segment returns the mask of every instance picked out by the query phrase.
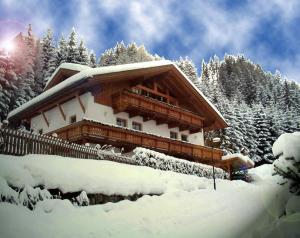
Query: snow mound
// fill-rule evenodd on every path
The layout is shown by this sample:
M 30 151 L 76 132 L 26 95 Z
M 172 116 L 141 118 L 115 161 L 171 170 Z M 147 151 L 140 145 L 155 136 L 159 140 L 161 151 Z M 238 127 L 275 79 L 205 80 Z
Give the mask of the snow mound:
M 45 200 L 41 201 L 36 204 L 35 211 L 40 212 L 50 213 L 51 212 L 65 212 L 73 209 L 73 205 L 72 204 L 69 200 L 65 199 L 64 200 L 56 199 L 48 199 L 50 200 Z
M 24 195 L 29 194 L 32 199 L 38 196 L 43 191 L 36 191 L 38 194 L 30 189 L 38 186 L 42 186 L 46 189 L 58 189 L 64 193 L 71 192 L 79 192 L 84 191 L 88 194 L 95 194 L 99 193 L 107 195 L 120 195 L 127 196 L 135 194 L 160 194 L 164 193 L 168 190 L 178 190 L 191 191 L 206 187 L 203 178 L 166 171 L 156 170 L 148 167 L 128 165 L 109 161 L 105 161 L 67 158 L 51 155 L 28 155 L 21 157 L 1 155 L 0 160 L 0 179 L 5 180 L 9 185 L 20 189 L 24 189 Z M 84 200 L 84 193 L 79 199 Z M 4 194 L 7 189 L 4 185 Z
M 286 158 L 290 158 L 294 157 L 295 161 L 300 161 L 300 132 L 295 132 L 293 133 L 287 133 L 283 134 L 277 139 L 273 145 L 272 149 L 274 156 L 281 156 L 281 155 Z
M 299 212 L 297 213 L 300 213 L 300 196 L 299 196 L 294 195 L 290 197 L 286 205 L 286 214 L 289 215 Z
M 274 168 L 272 164 L 266 164 L 248 170 L 248 173 L 254 181 L 261 181 L 270 180 L 274 179 L 274 175 L 273 177 L 274 172 Z

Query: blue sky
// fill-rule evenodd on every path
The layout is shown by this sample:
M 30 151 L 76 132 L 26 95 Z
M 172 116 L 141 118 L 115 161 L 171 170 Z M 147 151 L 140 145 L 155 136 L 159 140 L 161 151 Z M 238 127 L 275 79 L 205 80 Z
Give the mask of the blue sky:
M 84 1 L 76 0 L 69 1 L 57 0 L 0 0 L 0 41 L 8 40 L 21 31 L 25 32 L 28 24 L 31 23 L 37 36 L 42 36 L 49 27 L 53 29 L 54 35 L 57 39 L 63 33 L 66 37 L 74 25 L 77 32 L 85 41 L 88 47 L 94 50 L 98 56 L 106 49 L 114 46 L 118 40 L 127 43 L 134 41 L 138 44 L 144 44 L 148 51 L 172 60 L 187 56 L 193 59 L 200 73 L 202 59 L 206 60 L 215 55 L 223 59 L 224 53 L 235 54 L 242 53 L 254 62 L 262 65 L 265 69 L 273 72 L 277 69 L 291 80 L 300 81 L 300 0 L 260 0 L 242 1 L 232 0 L 224 1 L 218 0 L 212 1 L 198 0 L 192 1 L 169 0 L 159 1 L 145 0 L 141 1 L 133 0 L 88 0 Z

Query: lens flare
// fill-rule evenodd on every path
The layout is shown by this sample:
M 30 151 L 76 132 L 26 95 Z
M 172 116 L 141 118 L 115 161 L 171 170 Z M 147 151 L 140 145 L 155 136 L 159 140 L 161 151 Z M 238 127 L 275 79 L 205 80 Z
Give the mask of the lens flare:
M 0 48 L 4 49 L 6 52 L 10 52 L 14 50 L 14 45 L 12 41 L 5 41 L 0 44 Z

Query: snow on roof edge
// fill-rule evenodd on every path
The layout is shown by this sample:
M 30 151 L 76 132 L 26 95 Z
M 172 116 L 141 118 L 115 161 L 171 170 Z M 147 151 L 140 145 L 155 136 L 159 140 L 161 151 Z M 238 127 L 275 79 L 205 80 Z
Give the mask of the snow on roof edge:
M 14 116 L 25 110 L 39 102 L 42 101 L 58 92 L 64 88 L 68 87 L 72 85 L 76 82 L 78 82 L 81 80 L 79 79 L 84 79 L 88 77 L 88 75 L 85 75 L 81 72 L 72 76 L 66 80 L 58 84 L 53 87 L 30 100 L 10 112 L 9 113 L 7 117 L 9 119 Z
M 58 70 L 62 68 L 66 68 L 76 70 L 82 69 L 80 72 L 72 76 L 60 83 L 49 89 L 45 91 L 41 94 L 27 102 L 23 104 L 19 107 L 12 111 L 8 114 L 8 118 L 10 118 L 21 112 L 29 107 L 34 105 L 40 101 L 46 98 L 51 96 L 67 86 L 69 86 L 83 78 L 91 77 L 95 75 L 127 71 L 145 68 L 149 68 L 161 66 L 170 65 L 174 66 L 184 77 L 196 91 L 208 104 L 227 125 L 226 121 L 219 111 L 216 108 L 205 96 L 193 83 L 180 69 L 175 63 L 169 60 L 159 60 L 157 61 L 151 61 L 135 63 L 118 65 L 106 66 L 95 68 L 90 68 L 89 66 L 70 63 L 62 63 L 54 72 L 51 77 L 55 77 L 54 76 L 58 71 Z
M 185 74 L 175 63 L 172 63 L 176 68 L 186 79 L 198 93 L 199 95 L 200 93 L 200 96 L 204 98 L 204 99 L 209 105 L 218 115 L 227 125 L 227 123 L 225 119 L 222 115 L 218 110 L 210 101 L 196 86 Z
M 221 159 L 224 161 L 224 160 L 228 160 L 234 158 L 238 158 L 242 161 L 247 164 L 250 164 L 253 168 L 255 164 L 249 157 L 248 157 L 238 153 L 233 153 L 235 154 L 231 154 L 223 156 L 222 157 Z
M 68 78 L 62 82 L 45 91 L 36 97 L 25 103 L 20 106 L 12 111 L 8 115 L 8 119 L 23 111 L 41 101 L 49 97 L 58 92 L 64 88 L 73 84 L 77 82 L 81 79 L 94 76 L 94 75 L 98 75 L 103 74 L 133 70 L 145 68 L 149 68 L 167 65 L 172 65 L 173 63 L 168 60 L 162 60 L 158 61 L 152 61 L 136 63 L 127 64 L 119 65 L 107 66 L 95 68 L 91 68 L 86 65 L 87 69 L 83 70 L 80 72 Z M 71 66 L 76 64 L 67 63 L 63 63 L 58 67 L 61 68 L 67 66 Z
M 79 72 L 84 70 L 87 69 L 92 68 L 86 65 L 77 64 L 73 63 L 61 63 L 52 74 L 48 80 L 44 88 L 45 89 L 52 80 L 56 74 L 57 74 L 60 69 L 67 69 L 77 71 Z

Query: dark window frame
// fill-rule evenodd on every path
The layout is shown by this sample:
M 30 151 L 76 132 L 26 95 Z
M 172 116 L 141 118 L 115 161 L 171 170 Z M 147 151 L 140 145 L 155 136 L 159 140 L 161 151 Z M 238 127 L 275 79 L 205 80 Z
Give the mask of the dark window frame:
M 70 115 L 69 122 L 71 124 L 76 123 L 77 122 L 77 118 L 76 114 L 71 116 Z M 75 117 L 75 121 L 74 119 Z
M 181 134 L 181 140 L 187 142 L 188 142 L 188 135 L 184 134 Z M 184 139 L 185 136 L 186 139 Z
M 142 131 L 142 123 L 136 122 L 137 121 L 133 121 L 132 124 L 132 129 L 140 131 Z M 134 126 L 135 125 L 139 126 L 140 129 L 135 129 Z
M 177 141 L 178 137 L 178 133 L 173 131 L 170 131 L 170 138 L 172 139 L 176 139 Z M 174 135 L 175 135 L 175 137 L 171 136 Z
M 127 127 L 127 120 L 122 118 L 116 118 L 116 122 L 117 126 L 124 127 Z M 119 122 L 124 122 L 124 126 L 123 125 L 119 125 Z

